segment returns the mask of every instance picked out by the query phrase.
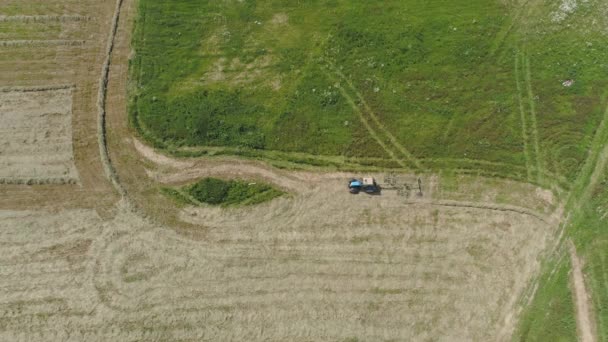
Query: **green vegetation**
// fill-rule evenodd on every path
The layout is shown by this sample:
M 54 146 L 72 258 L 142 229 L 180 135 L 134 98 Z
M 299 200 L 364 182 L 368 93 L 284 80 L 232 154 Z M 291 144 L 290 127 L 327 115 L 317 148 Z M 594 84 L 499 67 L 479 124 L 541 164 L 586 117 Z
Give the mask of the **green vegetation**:
M 546 265 L 543 276 L 539 281 L 539 287 L 538 292 L 534 299 L 521 318 L 521 324 L 515 338 L 521 341 L 555 341 L 557 342 L 576 341 L 577 337 L 576 323 L 573 300 L 569 287 L 570 280 L 569 275 L 570 266 L 567 252 L 563 252 L 561 259 Z
M 587 289 L 590 293 L 594 310 L 593 314 L 597 324 L 598 341 L 608 341 L 608 172 L 604 171 L 604 175 L 592 191 L 590 201 L 576 201 L 581 207 L 572 211 L 573 215 L 571 222 L 567 228 L 567 235 L 575 244 L 579 258 L 584 259 L 584 272 L 586 280 Z M 569 257 L 566 251 L 554 257 L 560 261 L 551 260 L 545 269 L 533 302 L 526 310 L 521 320 L 518 336 L 518 340 L 535 341 L 571 341 L 576 340 L 576 331 L 574 306 L 570 290 L 569 263 Z
M 137 56 L 132 60 L 131 121 L 142 135 L 157 146 L 172 151 L 213 147 L 227 153 L 278 160 L 295 152 L 309 154 L 308 163 L 324 166 L 360 166 L 368 158 L 384 159 L 376 164 L 419 169 L 452 169 L 464 172 L 484 171 L 490 174 L 524 180 L 548 186 L 554 182 L 565 188 L 576 178 L 604 109 L 608 48 L 603 30 L 606 19 L 598 13 L 599 1 L 580 2 L 574 11 L 563 14 L 557 2 L 524 5 L 492 0 L 457 0 L 441 3 L 418 0 L 371 2 L 339 0 L 281 1 L 140 0 L 140 10 L 133 42 Z M 324 157 L 340 158 L 343 164 L 324 161 Z M 575 80 L 571 88 L 561 85 L 567 79 Z
M 587 280 L 587 284 L 595 310 L 595 316 L 598 327 L 598 341 L 608 341 L 608 172 L 605 171 L 600 181 L 593 190 L 590 200 L 584 203 L 579 213 L 573 218 L 569 233 L 576 246 L 579 257 L 584 261 L 584 271 Z
M 173 198 L 180 204 L 196 204 L 203 203 L 213 205 L 220 205 L 224 207 L 253 205 L 271 200 L 284 194 L 283 192 L 276 189 L 269 185 L 262 183 L 253 183 L 240 180 L 225 180 L 214 178 L 206 178 L 194 184 L 186 186 L 181 189 L 163 188 L 162 191 L 167 195 Z
M 182 206 L 187 205 L 194 205 L 196 204 L 190 196 L 179 189 L 170 188 L 166 187 L 163 187 L 159 189 L 161 192 L 176 201 L 177 203 L 178 204 Z

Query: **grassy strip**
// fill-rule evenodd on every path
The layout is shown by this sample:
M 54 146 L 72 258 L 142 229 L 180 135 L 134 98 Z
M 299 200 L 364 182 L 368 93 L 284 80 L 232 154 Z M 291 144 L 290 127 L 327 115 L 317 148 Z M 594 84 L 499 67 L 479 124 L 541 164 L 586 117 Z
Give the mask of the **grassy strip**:
M 190 196 L 182 191 L 177 189 L 166 187 L 161 187 L 160 190 L 163 194 L 175 200 L 176 203 L 181 206 L 190 205 L 196 205 L 196 204 Z
M 605 171 L 595 188 L 591 192 L 588 200 L 581 204 L 580 211 L 573 218 L 568 234 L 576 246 L 579 257 L 583 260 L 587 289 L 591 294 L 597 326 L 598 341 L 608 341 L 608 172 Z
M 186 158 L 230 156 L 236 156 L 263 161 L 276 168 L 291 170 L 313 170 L 358 172 L 415 171 L 410 169 L 404 169 L 403 166 L 390 159 L 378 157 L 356 157 L 317 155 L 299 152 L 288 152 L 252 149 L 244 147 L 239 148 L 207 146 L 193 147 L 182 147 L 174 146 L 156 139 L 149 134 L 138 121 L 136 116 L 131 116 L 132 124 L 140 134 L 143 139 L 149 142 L 155 147 L 172 156 Z M 524 167 L 505 163 L 500 163 L 469 159 L 438 159 L 421 159 L 427 168 L 426 172 L 449 172 L 460 174 L 477 175 L 487 177 L 494 177 L 522 181 L 527 181 Z M 562 177 L 547 173 L 552 182 L 532 183 L 548 189 L 555 185 L 562 189 L 569 189 L 570 183 Z
M 515 335 L 515 340 L 526 341 L 576 341 L 576 323 L 574 309 L 574 305 L 569 287 L 569 274 L 570 266 L 568 257 L 565 255 L 558 260 L 551 261 L 544 266 L 543 271 L 543 275 L 539 281 L 539 288 L 533 300 L 521 318 L 521 324 Z

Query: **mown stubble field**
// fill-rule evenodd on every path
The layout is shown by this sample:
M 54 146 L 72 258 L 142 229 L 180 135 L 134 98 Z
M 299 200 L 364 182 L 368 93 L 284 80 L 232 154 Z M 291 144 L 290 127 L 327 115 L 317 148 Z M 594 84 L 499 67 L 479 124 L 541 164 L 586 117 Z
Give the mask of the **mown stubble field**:
M 4 339 L 81 340 L 330 340 L 469 340 L 508 339 L 513 329 L 521 295 L 539 267 L 538 257 L 551 239 L 553 229 L 546 223 L 528 215 L 474 208 L 464 209 L 424 203 L 403 204 L 403 199 L 393 194 L 374 197 L 353 197 L 344 191 L 342 177 L 321 176 L 309 190 L 290 199 L 278 199 L 254 209 L 226 210 L 185 208 L 180 215 L 183 220 L 198 226 L 203 235 L 196 239 L 151 223 L 119 207 L 114 218 L 102 220 L 93 210 L 66 210 L 59 213 L 3 210 L 0 214 L 2 241 L 2 291 L 3 305 L 0 334 Z

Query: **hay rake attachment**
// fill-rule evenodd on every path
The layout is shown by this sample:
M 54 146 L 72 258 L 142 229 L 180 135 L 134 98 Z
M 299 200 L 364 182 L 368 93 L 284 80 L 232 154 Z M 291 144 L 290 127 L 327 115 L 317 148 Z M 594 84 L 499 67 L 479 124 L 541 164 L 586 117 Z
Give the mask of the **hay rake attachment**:
M 393 172 L 385 174 L 384 178 L 384 182 L 381 187 L 386 190 L 396 190 L 398 195 L 402 197 L 409 198 L 411 194 L 412 190 L 417 190 L 417 197 L 423 197 L 422 186 L 422 180 L 418 177 L 416 182 L 408 182 L 401 179 Z

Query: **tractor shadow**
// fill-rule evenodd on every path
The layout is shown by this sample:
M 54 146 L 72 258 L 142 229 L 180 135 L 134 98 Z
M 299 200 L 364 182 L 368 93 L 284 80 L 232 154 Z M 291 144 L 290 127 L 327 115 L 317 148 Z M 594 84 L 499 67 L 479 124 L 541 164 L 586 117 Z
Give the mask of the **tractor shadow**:
M 360 195 L 377 196 L 381 196 L 382 194 L 382 187 L 379 185 L 377 185 L 374 191 L 371 191 L 369 192 L 363 189 L 359 190 L 355 192 L 351 192 L 351 194 L 356 195 Z
M 381 196 L 382 194 L 382 187 L 379 185 L 377 185 L 375 190 L 376 191 L 372 192 L 361 191 L 365 193 L 364 194 L 372 196 Z

